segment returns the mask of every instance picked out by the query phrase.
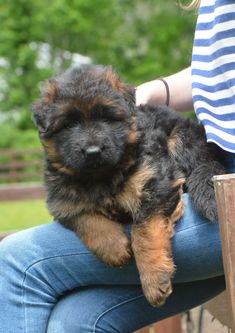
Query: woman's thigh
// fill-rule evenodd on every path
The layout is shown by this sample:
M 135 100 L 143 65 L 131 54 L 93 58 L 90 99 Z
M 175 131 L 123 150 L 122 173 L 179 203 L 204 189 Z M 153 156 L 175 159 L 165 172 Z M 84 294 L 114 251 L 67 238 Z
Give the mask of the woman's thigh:
M 55 307 L 51 315 L 47 329 L 47 333 L 108 333 L 130 333 L 143 327 L 194 307 L 205 302 L 219 293 L 224 290 L 225 284 L 223 276 L 207 280 L 176 284 L 173 287 L 173 292 L 167 300 L 165 304 L 159 308 L 155 308 L 149 305 L 142 293 L 140 286 L 101 286 L 85 288 L 76 291 L 60 300 Z
M 174 261 L 176 265 L 176 274 L 173 282 L 183 282 L 200 280 L 223 275 L 223 266 L 221 246 L 219 227 L 218 221 L 210 222 L 198 214 L 193 207 L 189 197 L 186 193 L 184 196 L 185 211 L 181 219 L 176 223 L 175 230 L 175 235 L 172 240 L 172 245 Z

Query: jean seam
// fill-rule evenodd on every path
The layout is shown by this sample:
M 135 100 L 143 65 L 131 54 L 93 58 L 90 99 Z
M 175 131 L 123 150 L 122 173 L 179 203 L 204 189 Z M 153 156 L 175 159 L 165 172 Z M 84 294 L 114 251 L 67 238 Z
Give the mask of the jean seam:
M 144 295 L 143 294 L 135 297 L 133 297 L 131 298 L 114 305 L 115 306 L 112 306 L 108 309 L 101 313 L 97 318 L 94 324 L 93 329 L 93 333 L 97 332 L 96 331 L 97 325 L 99 320 L 106 314 L 114 309 L 118 308 L 120 306 L 131 302 L 141 298 L 144 298 Z
M 24 274 L 32 267 L 37 264 L 44 261 L 52 259 L 61 257 L 74 256 L 87 255 L 87 254 L 91 255 L 92 253 L 88 251 L 89 252 L 73 253 L 62 255 L 49 256 L 41 259 L 39 259 L 33 263 L 28 266 L 24 271 Z
M 24 273 L 24 277 L 23 277 L 21 289 L 22 291 L 22 308 L 25 326 L 24 324 L 23 328 L 24 332 L 26 332 L 26 314 L 25 299 L 25 295 L 24 284 L 26 276 L 26 270 Z
M 22 291 L 22 302 L 24 321 L 25 323 L 24 328 L 23 328 L 25 333 L 27 333 L 26 330 L 27 329 L 26 322 L 26 314 L 25 297 L 25 283 L 27 271 L 32 267 L 37 264 L 46 260 L 52 259 L 60 257 L 75 256 L 77 256 L 91 254 L 91 252 L 84 252 L 80 253 L 72 253 L 64 255 L 49 256 L 42 259 L 40 259 L 29 265 L 24 271 L 24 273 L 21 287 Z
M 183 232 L 189 229 L 197 228 L 199 226 L 210 224 L 208 225 L 217 224 L 219 223 L 217 222 L 212 222 L 208 220 L 208 222 L 201 223 L 194 226 L 190 226 L 182 229 L 180 230 L 175 230 L 175 234 L 177 234 L 181 232 Z M 177 225 L 177 222 L 176 223 Z

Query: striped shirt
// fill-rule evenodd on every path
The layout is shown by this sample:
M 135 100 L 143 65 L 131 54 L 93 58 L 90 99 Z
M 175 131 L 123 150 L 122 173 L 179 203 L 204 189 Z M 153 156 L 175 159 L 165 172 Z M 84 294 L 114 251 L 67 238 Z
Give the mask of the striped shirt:
M 226 151 L 235 152 L 235 0 L 202 0 L 195 32 L 192 60 L 191 69 L 192 67 L 192 88 L 194 107 L 198 118 L 205 128 L 208 142 L 214 142 Z

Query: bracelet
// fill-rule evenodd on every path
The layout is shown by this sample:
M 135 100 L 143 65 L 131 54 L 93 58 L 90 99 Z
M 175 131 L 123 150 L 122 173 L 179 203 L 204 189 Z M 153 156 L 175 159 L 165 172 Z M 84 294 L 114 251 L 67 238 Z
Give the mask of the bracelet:
M 158 80 L 162 81 L 164 83 L 166 90 L 166 100 L 165 105 L 168 106 L 169 106 L 170 102 L 170 93 L 169 86 L 167 82 L 164 78 L 158 78 Z

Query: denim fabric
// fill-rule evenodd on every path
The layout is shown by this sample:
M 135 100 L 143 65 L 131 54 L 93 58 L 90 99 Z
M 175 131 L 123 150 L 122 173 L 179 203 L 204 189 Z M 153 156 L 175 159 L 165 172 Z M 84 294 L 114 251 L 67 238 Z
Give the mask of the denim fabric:
M 176 233 L 173 239 L 173 254 L 177 269 L 173 284 L 174 291 L 162 308 L 153 308 L 146 301 L 141 291 L 140 282 L 134 260 L 127 266 L 123 268 L 111 268 L 106 266 L 89 251 L 74 233 L 55 222 L 22 231 L 6 238 L 0 244 L 0 333 L 95 333 L 129 333 L 139 328 L 195 306 L 204 302 L 222 291 L 225 287 L 218 224 L 209 222 L 198 215 L 194 210 L 187 195 L 184 196 L 186 209 L 184 215 L 176 225 Z M 228 166 L 228 172 L 235 172 L 235 155 L 230 155 L 225 159 Z

